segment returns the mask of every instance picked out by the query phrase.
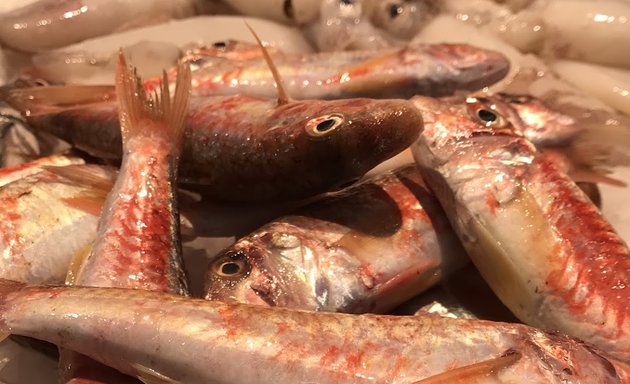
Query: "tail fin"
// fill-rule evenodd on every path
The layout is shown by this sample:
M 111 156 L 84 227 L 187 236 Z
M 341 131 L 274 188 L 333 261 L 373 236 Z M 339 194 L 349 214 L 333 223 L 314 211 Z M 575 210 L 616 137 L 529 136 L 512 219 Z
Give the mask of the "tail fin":
M 130 138 L 141 135 L 164 134 L 175 144 L 175 148 L 180 149 L 185 127 L 187 113 L 190 96 L 191 82 L 191 72 L 188 64 L 181 62 L 178 65 L 176 85 L 172 102 L 169 90 L 167 75 L 164 71 L 159 94 L 155 92 L 151 95 L 147 96 L 142 82 L 135 69 L 128 67 L 122 50 L 120 50 L 116 71 L 116 93 L 119 104 L 119 110 L 123 145 L 128 142 Z
M 82 108 L 97 103 L 108 102 L 113 99 L 115 95 L 113 86 L 51 86 L 49 87 L 40 87 L 13 89 L 6 91 L 0 98 L 4 99 L 10 106 L 19 111 L 26 116 L 38 115 L 71 109 Z

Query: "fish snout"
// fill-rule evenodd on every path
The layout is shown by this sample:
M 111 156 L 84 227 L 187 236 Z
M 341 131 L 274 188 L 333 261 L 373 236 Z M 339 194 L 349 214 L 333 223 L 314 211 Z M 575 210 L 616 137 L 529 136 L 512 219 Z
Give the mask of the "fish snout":
M 460 88 L 474 91 L 493 84 L 499 81 L 505 77 L 509 71 L 510 67 L 510 62 L 502 53 L 465 44 L 443 44 L 432 47 L 432 54 L 437 58 L 456 70 L 461 71 Z

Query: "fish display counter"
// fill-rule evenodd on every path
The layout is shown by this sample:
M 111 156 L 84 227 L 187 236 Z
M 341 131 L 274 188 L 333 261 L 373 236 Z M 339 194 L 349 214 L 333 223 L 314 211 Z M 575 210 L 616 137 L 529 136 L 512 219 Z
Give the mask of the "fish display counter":
M 630 213 L 627 202 L 630 168 L 630 3 L 626 0 L 276 0 L 265 2 L 241 0 L 60 0 L 4 1 L 0 6 L 0 330 L 0 383 L 386 383 L 409 384 L 451 382 L 534 383 L 630 383 Z

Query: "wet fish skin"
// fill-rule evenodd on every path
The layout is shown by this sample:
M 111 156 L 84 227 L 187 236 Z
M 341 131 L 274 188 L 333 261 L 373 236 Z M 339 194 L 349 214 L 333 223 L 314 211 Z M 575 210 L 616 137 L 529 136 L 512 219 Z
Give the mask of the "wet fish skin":
M 630 360 L 630 289 L 629 285 L 630 255 L 627 246 L 588 198 L 562 171 L 556 162 L 538 153 L 532 144 L 501 118 L 490 124 L 484 124 L 464 106 L 447 106 L 430 99 L 418 97 L 413 100 L 425 116 L 425 132 L 412 148 L 426 181 L 439 198 L 453 226 L 476 266 L 497 295 L 520 320 L 534 326 L 561 331 L 589 342 L 623 360 Z
M 314 381 L 320 383 L 409 383 L 463 366 L 498 357 L 511 348 L 523 356 L 517 361 L 496 373 L 497 383 L 520 383 L 525 376 L 531 383 L 618 383 L 623 375 L 627 378 L 628 366 L 609 359 L 604 353 L 560 334 L 552 334 L 516 324 L 446 319 L 436 316 L 413 316 L 403 317 L 318 313 L 198 300 L 149 291 L 74 287 L 27 287 L 3 281 L 1 285 L 0 323 L 4 331 L 43 339 L 80 352 L 128 374 L 149 376 L 150 369 L 175 381 L 190 383 L 290 383 Z
M 327 196 L 286 216 L 276 219 L 241 239 L 210 261 L 206 281 L 206 299 L 285 307 L 308 310 L 357 313 L 366 312 L 385 312 L 426 289 L 453 270 L 467 263 L 465 253 L 451 229 L 437 200 L 426 187 L 414 164 L 376 177 Z
M 411 45 L 401 49 L 393 49 L 339 52 L 328 52 L 313 54 L 288 54 L 280 52 L 272 52 L 273 58 L 289 95 L 296 99 L 330 99 L 354 97 L 396 98 L 407 98 L 415 95 L 444 96 L 453 94 L 457 90 L 474 91 L 497 82 L 507 74 L 509 63 L 504 56 L 496 52 L 466 45 L 448 44 Z M 193 77 L 193 94 L 199 96 L 245 94 L 262 97 L 273 98 L 277 93 L 274 80 L 265 61 L 254 55 L 251 59 L 241 60 L 207 56 L 201 61 L 192 63 Z M 158 79 L 147 82 L 147 88 L 151 89 Z
M 99 201 L 98 195 L 92 205 L 100 206 L 103 202 L 105 192 L 99 191 L 88 185 L 81 185 L 43 169 L 38 173 L 25 177 L 3 186 L 0 190 L 0 246 L 4 259 L 0 266 L 0 275 L 5 278 L 38 284 L 63 282 L 71 259 L 78 251 L 92 242 L 95 236 L 98 219 L 98 212 L 92 212 L 68 206 L 66 202 L 95 192 L 104 196 Z M 93 174 L 113 182 L 116 174 L 111 170 L 100 166 L 80 165 Z
M 75 276 L 69 273 L 67 283 L 84 286 L 92 286 L 155 290 L 189 296 L 188 282 L 184 271 L 177 199 L 177 170 L 189 97 L 190 73 L 187 67 L 179 66 L 179 76 L 172 100 L 167 85 L 162 86 L 160 96 L 148 96 L 143 93 L 141 80 L 127 64 L 121 49 L 116 72 L 116 89 L 119 106 L 124 155 L 118 177 L 105 203 L 99 223 L 98 233 L 89 253 L 82 262 Z M 88 358 L 75 352 L 62 350 L 60 360 L 64 383 L 82 384 L 136 382 L 110 369 L 99 366 Z
M 239 95 L 235 96 L 196 98 L 191 99 L 180 167 L 182 177 L 207 186 L 205 193 L 214 198 L 235 201 L 261 201 L 303 198 L 321 193 L 351 180 L 355 180 L 377 164 L 408 147 L 418 136 L 422 128 L 422 118 L 411 103 L 405 100 L 384 100 L 356 99 L 325 101 L 315 100 L 293 101 L 281 106 L 270 100 Z M 113 159 L 120 158 L 121 142 L 115 103 L 109 102 L 87 107 L 31 116 L 28 120 L 32 126 L 50 132 L 93 155 Z M 331 123 L 325 132 L 316 132 L 317 123 L 327 120 Z

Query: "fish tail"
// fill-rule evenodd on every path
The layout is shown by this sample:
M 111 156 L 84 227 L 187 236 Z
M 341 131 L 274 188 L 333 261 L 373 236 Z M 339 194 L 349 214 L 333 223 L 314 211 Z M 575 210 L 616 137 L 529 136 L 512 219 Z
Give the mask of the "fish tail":
M 72 109 L 84 108 L 96 104 L 109 102 L 115 97 L 114 86 L 105 86 L 96 85 L 94 86 L 50 86 L 25 88 L 7 89 L 0 92 L 0 99 L 4 100 L 12 107 L 26 116 L 33 116 L 59 112 Z
M 177 79 L 173 98 L 171 100 L 167 74 L 163 71 L 163 78 L 159 87 L 159 92 L 154 91 L 147 95 L 142 82 L 135 69 L 127 65 L 124 55 L 120 50 L 116 71 L 116 93 L 119 104 L 119 113 L 124 148 L 131 138 L 146 136 L 162 135 L 172 143 L 175 152 L 179 153 L 186 124 L 186 119 L 191 90 L 191 72 L 188 65 L 180 61 L 177 71 Z

